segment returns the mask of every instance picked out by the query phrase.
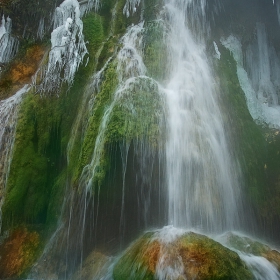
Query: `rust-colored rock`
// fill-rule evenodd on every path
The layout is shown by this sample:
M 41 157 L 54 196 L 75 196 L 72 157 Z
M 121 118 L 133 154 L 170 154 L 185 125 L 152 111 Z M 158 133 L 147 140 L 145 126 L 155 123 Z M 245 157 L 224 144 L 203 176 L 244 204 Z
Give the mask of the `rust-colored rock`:
M 30 232 L 25 228 L 20 228 L 13 230 L 9 237 L 5 239 L 3 243 L 0 247 L 0 257 L 1 255 L 0 264 L 0 279 L 4 279 L 9 277 L 18 276 L 22 274 L 34 261 L 36 257 L 38 249 L 39 243 L 39 234 L 36 232 Z
M 31 82 L 31 77 L 35 74 L 44 55 L 46 51 L 45 47 L 39 45 L 35 45 L 28 48 L 23 56 L 24 57 L 19 57 L 12 62 L 11 63 L 6 71 L 2 74 L 0 82 L 0 99 L 4 99 L 12 95 L 17 91 L 25 84 Z

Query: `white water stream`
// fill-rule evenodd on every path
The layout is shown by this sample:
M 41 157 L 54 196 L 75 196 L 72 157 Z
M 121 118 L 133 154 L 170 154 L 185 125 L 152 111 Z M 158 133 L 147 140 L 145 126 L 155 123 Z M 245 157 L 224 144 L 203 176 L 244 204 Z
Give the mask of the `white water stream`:
M 29 90 L 28 84 L 21 89 L 14 95 L 4 100 L 0 101 L 0 212 L 2 207 L 4 200 L 7 182 L 8 177 L 12 158 L 13 148 L 15 137 L 16 128 L 18 112 L 19 106 L 21 103 L 23 95 Z M 0 219 L 1 221 L 1 214 Z M 1 224 L 0 229 L 1 231 Z
M 240 193 L 237 176 L 227 143 L 221 112 L 218 105 L 219 92 L 214 79 L 205 51 L 205 43 L 194 35 L 187 24 L 188 18 L 203 15 L 206 3 L 200 0 L 195 9 L 190 9 L 194 1 L 166 1 L 165 9 L 168 16 L 169 31 L 167 44 L 171 55 L 170 76 L 166 88 L 166 94 L 168 109 L 168 139 L 166 145 L 167 177 L 169 205 L 169 223 L 177 227 L 191 228 L 196 227 L 206 232 L 217 231 L 238 227 L 238 219 L 240 199 Z M 206 20 L 200 16 L 199 20 Z M 200 14 L 196 9 L 201 9 Z

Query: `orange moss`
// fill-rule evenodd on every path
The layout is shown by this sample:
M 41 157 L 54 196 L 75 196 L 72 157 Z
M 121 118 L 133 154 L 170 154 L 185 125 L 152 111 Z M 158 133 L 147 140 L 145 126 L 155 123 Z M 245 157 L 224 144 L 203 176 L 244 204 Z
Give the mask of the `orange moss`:
M 212 274 L 211 271 L 214 268 L 218 266 L 216 262 L 216 259 L 214 255 L 213 257 L 213 252 L 211 253 L 208 248 L 204 248 L 199 244 L 188 244 L 188 246 L 187 247 L 183 246 L 180 248 L 179 253 L 182 258 L 182 260 L 184 264 L 185 269 L 185 273 L 188 279 L 193 279 L 194 276 L 195 278 L 196 279 L 206 279 L 205 277 Z
M 25 228 L 18 228 L 13 231 L 0 247 L 0 257 L 1 255 L 0 264 L 0 277 L 1 279 L 20 275 L 34 262 L 39 244 L 39 234 L 36 232 L 30 232 Z
M 0 99 L 6 98 L 14 94 L 18 90 L 25 84 L 31 82 L 31 78 L 36 72 L 42 59 L 45 52 L 46 51 L 44 47 L 39 45 L 34 45 L 26 50 L 26 52 L 23 57 L 17 59 L 11 63 L 8 69 L 1 78 L 0 85 Z
M 149 268 L 147 269 L 153 273 L 155 273 L 156 269 L 156 266 L 158 262 L 160 251 L 161 244 L 157 241 L 153 241 L 153 242 L 147 244 L 148 247 L 146 248 L 145 249 L 143 253 L 143 263 Z

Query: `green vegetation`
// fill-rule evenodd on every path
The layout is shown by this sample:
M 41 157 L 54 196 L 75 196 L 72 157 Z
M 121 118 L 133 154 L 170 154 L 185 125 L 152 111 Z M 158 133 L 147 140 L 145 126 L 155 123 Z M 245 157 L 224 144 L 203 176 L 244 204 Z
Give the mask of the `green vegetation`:
M 228 50 L 221 46 L 220 48 L 221 58 L 218 63 L 218 74 L 220 78 L 220 83 L 224 92 L 223 96 L 225 109 L 228 113 L 227 122 L 230 128 L 230 135 L 234 140 L 231 144 L 235 143 L 234 149 L 240 162 L 245 181 L 245 189 L 251 201 L 257 206 L 264 198 L 266 191 L 264 187 L 265 183 L 265 176 L 264 171 L 266 148 L 266 142 L 263 133 L 263 128 L 255 123 L 248 110 L 244 93 L 240 87 L 236 71 L 236 62 Z
M 154 78 L 160 81 L 164 80 L 166 74 L 166 65 L 168 65 L 168 54 L 164 40 L 165 32 L 163 23 L 160 21 L 151 21 L 146 24 L 145 27 L 143 40 L 144 46 L 144 62 L 147 68 L 149 75 Z
M 31 91 L 27 93 L 23 101 L 19 114 L 13 157 L 5 202 L 3 206 L 3 218 L 5 227 L 12 226 L 23 223 L 31 223 L 42 224 L 55 222 L 60 212 L 60 208 L 67 176 L 68 173 L 66 160 L 67 152 L 67 145 L 71 135 L 71 128 L 75 119 L 79 104 L 85 90 L 86 86 L 95 66 L 95 55 L 104 38 L 102 23 L 102 18 L 94 13 L 89 13 L 84 20 L 84 32 L 85 38 L 88 42 L 90 64 L 81 66 L 77 73 L 73 84 L 71 88 L 63 87 L 59 96 L 42 96 L 36 95 Z
M 155 233 L 148 232 L 133 243 L 126 251 L 116 264 L 114 268 L 113 275 L 114 280 L 129 279 L 144 280 L 150 280 L 157 279 L 156 271 L 160 261 L 161 270 L 172 271 L 167 269 L 167 265 L 172 268 L 182 267 L 181 271 L 177 269 L 176 272 L 181 274 L 176 277 L 178 280 L 183 278 L 203 280 L 210 279 L 216 280 L 221 279 L 225 280 L 228 279 L 253 279 L 252 274 L 237 254 L 206 236 L 190 232 L 184 234 L 173 241 L 166 243 L 162 242 L 157 238 Z
M 266 225 L 279 224 L 280 208 L 280 135 L 278 130 L 271 129 L 267 127 L 256 124 L 249 112 L 246 103 L 245 96 L 239 84 L 236 72 L 236 62 L 228 50 L 220 45 L 221 59 L 217 64 L 217 68 L 221 86 L 224 91 L 223 97 L 225 109 L 228 113 L 227 122 L 231 129 L 230 135 L 234 140 L 234 148 L 236 155 L 240 162 L 242 172 L 244 176 L 244 188 L 247 194 L 247 201 L 252 202 L 254 210 L 260 219 L 264 219 Z
M 75 179 L 78 179 L 85 165 L 89 164 L 95 148 L 95 144 L 98 134 L 103 129 L 101 125 L 105 120 L 106 130 L 104 133 L 104 141 L 100 144 L 101 154 L 102 154 L 94 181 L 100 186 L 110 165 L 109 155 L 107 151 L 110 145 L 116 143 L 124 141 L 128 143 L 135 140 L 147 141 L 153 148 L 158 147 L 162 129 L 160 128 L 163 120 L 163 105 L 157 84 L 152 79 L 141 77 L 135 79 L 124 89 L 120 90 L 118 87 L 118 79 L 116 69 L 117 66 L 114 60 L 105 72 L 103 81 L 100 92 L 96 95 L 92 115 L 90 116 L 82 148 L 82 152 L 76 173 Z M 104 118 L 108 118 L 106 121 Z
M 252 255 L 264 257 L 276 266 L 279 271 L 280 269 L 280 252 L 279 252 L 260 242 L 245 236 L 240 236 L 236 235 L 233 233 L 228 233 L 226 237 L 226 240 L 227 246 L 231 246 L 230 247 L 245 253 L 246 254 L 252 254 Z

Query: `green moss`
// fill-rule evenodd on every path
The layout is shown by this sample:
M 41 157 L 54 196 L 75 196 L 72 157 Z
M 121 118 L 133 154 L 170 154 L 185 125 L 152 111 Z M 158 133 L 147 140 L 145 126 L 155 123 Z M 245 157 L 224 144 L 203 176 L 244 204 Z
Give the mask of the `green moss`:
M 224 111 L 228 112 L 227 119 L 227 123 L 230 127 L 230 135 L 233 139 L 232 144 L 240 163 L 244 181 L 244 189 L 247 195 L 247 201 L 252 202 L 254 211 L 264 226 L 279 224 L 280 206 L 280 135 L 278 130 L 268 128 L 267 126 L 257 124 L 252 118 L 248 110 L 245 98 L 245 95 L 240 86 L 236 72 L 236 63 L 230 52 L 222 46 L 218 46 L 221 53 L 221 60 L 218 61 L 217 68 L 221 86 L 224 91 L 223 99 L 224 103 Z
M 164 4 L 162 0 L 145 0 L 144 9 L 144 17 L 146 22 L 152 21 L 155 20 L 162 9 L 163 4 Z
M 88 42 L 87 46 L 90 56 L 95 57 L 95 55 L 102 43 L 105 38 L 103 24 L 104 26 L 104 19 L 99 15 L 95 13 L 91 12 L 90 12 L 82 19 L 83 21 L 83 33 L 85 37 L 85 41 Z
M 242 171 L 244 176 L 245 189 L 250 199 L 256 207 L 261 202 L 266 195 L 265 184 L 265 179 L 264 169 L 266 153 L 266 143 L 263 132 L 264 132 L 263 128 L 255 123 L 248 110 L 244 93 L 240 86 L 237 75 L 236 62 L 228 50 L 226 50 L 222 45 L 220 48 L 221 58 L 218 62 L 218 74 L 220 78 L 220 83 L 224 92 L 223 98 L 225 107 L 224 111 L 229 113 L 226 117 L 230 128 L 230 135 L 234 140 L 232 143 L 237 156 L 240 162 Z
M 164 106 L 163 108 L 163 101 L 159 93 L 158 85 L 151 79 L 142 77 L 138 77 L 122 92 L 117 100 L 110 119 L 106 132 L 106 137 L 107 141 L 120 141 L 124 139 L 129 142 L 134 139 L 141 140 L 147 139 L 152 146 L 158 146 L 158 142 L 161 137 L 161 131 L 160 126 L 162 123 Z
M 158 85 L 151 79 L 142 77 L 136 78 L 122 90 L 117 91 L 118 79 L 116 71 L 116 62 L 112 62 L 106 71 L 104 76 L 104 80 L 101 87 L 101 91 L 97 94 L 92 115 L 89 119 L 89 122 L 82 149 L 82 151 L 75 179 L 78 180 L 83 168 L 90 163 L 93 153 L 98 133 L 103 133 L 104 125 L 106 126 L 104 134 L 104 140 L 99 145 L 101 156 L 98 167 L 96 168 L 94 182 L 100 186 L 110 165 L 109 156 L 107 149 L 112 143 L 125 142 L 129 143 L 134 140 L 141 141 L 149 143 L 151 147 L 158 147 L 163 129 L 161 127 L 163 116 L 163 102 L 159 93 Z
M 154 235 L 150 232 L 145 234 L 141 237 L 136 240 L 127 250 L 119 260 L 114 268 L 113 275 L 113 280 L 128 279 L 143 280 L 143 279 L 147 280 L 151 280 L 155 279 L 152 271 L 148 269 L 145 259 L 142 258 L 148 248 L 146 247 L 153 244 L 149 244 L 149 240 Z
M 166 73 L 166 65 L 168 65 L 168 54 L 164 40 L 165 32 L 163 23 L 160 21 L 151 21 L 146 24 L 144 34 L 143 40 L 145 48 L 144 49 L 144 62 L 148 70 L 149 75 L 154 78 L 158 80 L 163 81 L 165 77 Z
M 116 90 L 118 82 L 116 70 L 116 63 L 112 63 L 106 71 L 104 77 L 102 85 L 101 90 L 97 95 L 94 101 L 94 108 L 91 116 L 88 121 L 88 127 L 87 127 L 82 146 L 81 154 L 79 160 L 74 178 L 75 181 L 77 181 L 79 177 L 84 166 L 89 163 L 93 153 L 96 139 L 105 109 L 109 106 L 112 101 L 113 94 Z
M 249 237 L 236 235 L 233 233 L 229 233 L 226 235 L 226 239 L 227 245 L 231 247 L 247 254 L 252 254 L 257 256 L 261 256 L 264 253 L 271 250 L 267 245 L 263 244 L 260 242 L 250 239 Z
M 88 42 L 89 58 L 92 63 L 81 66 L 77 73 L 73 84 L 70 89 L 65 85 L 62 89 L 59 97 L 55 96 L 42 97 L 31 92 L 27 93 L 22 103 L 19 115 L 16 134 L 13 160 L 12 161 L 5 202 L 3 206 L 3 218 L 5 226 L 16 225 L 23 222 L 48 224 L 55 221 L 58 215 L 61 205 L 61 195 L 65 186 L 66 181 L 67 167 L 66 161 L 67 147 L 71 134 L 71 130 L 78 108 L 81 99 L 85 90 L 86 86 L 95 66 L 95 54 L 102 43 L 104 37 L 101 17 L 93 13 L 89 13 L 84 20 L 84 32 L 85 38 Z M 75 158 L 75 153 L 71 155 Z M 69 167 L 71 171 L 71 163 Z M 75 162 L 76 159 L 71 159 Z

